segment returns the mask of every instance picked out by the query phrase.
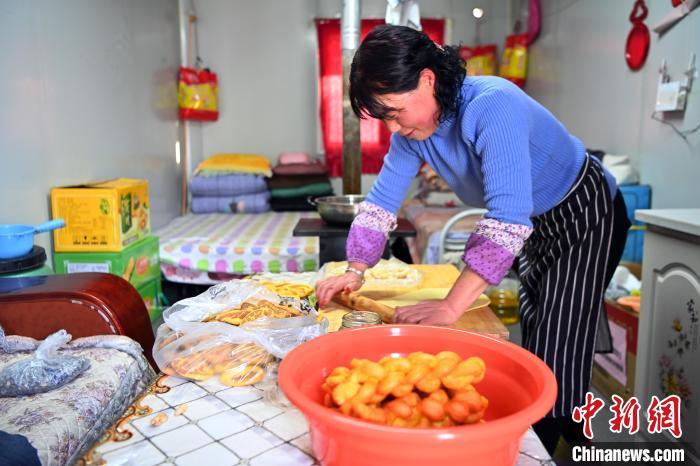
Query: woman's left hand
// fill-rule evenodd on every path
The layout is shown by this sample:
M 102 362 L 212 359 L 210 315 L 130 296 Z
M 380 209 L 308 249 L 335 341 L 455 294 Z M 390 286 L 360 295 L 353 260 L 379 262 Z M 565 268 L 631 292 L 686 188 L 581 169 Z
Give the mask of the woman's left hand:
M 434 325 L 448 325 L 457 321 L 462 316 L 463 312 L 458 311 L 451 305 L 447 299 L 427 301 L 414 305 L 398 307 L 393 319 L 394 323 L 404 323 Z

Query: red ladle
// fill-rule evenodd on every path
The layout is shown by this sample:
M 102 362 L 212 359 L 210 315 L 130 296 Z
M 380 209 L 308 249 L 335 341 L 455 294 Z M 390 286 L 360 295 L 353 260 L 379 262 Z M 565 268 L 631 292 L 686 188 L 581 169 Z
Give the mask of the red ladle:
M 627 39 L 625 51 L 625 57 L 629 68 L 635 71 L 640 69 L 645 63 L 648 53 L 650 41 L 650 34 L 648 28 L 643 22 L 646 18 L 648 14 L 648 9 L 643 0 L 637 0 L 635 3 L 629 18 L 633 25 Z

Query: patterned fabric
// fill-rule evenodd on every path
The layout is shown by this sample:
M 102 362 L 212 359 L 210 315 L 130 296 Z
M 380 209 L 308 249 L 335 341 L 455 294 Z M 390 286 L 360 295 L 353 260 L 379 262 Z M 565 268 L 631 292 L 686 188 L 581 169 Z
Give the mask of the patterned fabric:
M 479 275 L 490 284 L 494 285 L 498 284 L 505 275 L 512 264 L 514 257 L 508 250 L 500 246 L 484 236 L 472 234 L 467 242 L 466 249 L 462 259 L 468 267 Z
M 492 285 L 498 284 L 512 265 L 514 259 L 522 249 L 526 240 L 532 232 L 532 228 L 525 225 L 511 224 L 488 218 L 484 218 L 476 223 L 475 231 L 469 238 L 466 245 L 463 260 L 470 268 Z
M 0 430 L 25 436 L 37 450 L 43 465 L 59 466 L 73 463 L 88 449 L 149 384 L 155 375 L 141 354 L 137 359 L 124 352 L 109 348 L 86 348 L 61 351 L 79 357 L 88 358 L 92 367 L 70 383 L 56 390 L 31 396 L 15 398 L 0 398 Z M 30 353 L 0 353 L 0 367 L 30 357 Z
M 383 232 L 388 239 L 389 233 L 395 229 L 397 225 L 397 219 L 395 215 L 377 205 L 367 202 L 362 202 L 359 207 L 358 214 L 353 224 L 378 231 Z
M 534 229 L 525 225 L 505 223 L 491 218 L 484 218 L 476 223 L 474 234 L 481 235 L 509 251 L 513 256 L 517 256 L 522 249 L 525 242 Z
M 167 279 L 176 274 L 175 267 L 187 270 L 244 275 L 265 272 L 293 272 L 318 270 L 319 241 L 318 237 L 294 237 L 292 233 L 299 220 L 303 218 L 317 218 L 319 214 L 310 212 L 270 212 L 263 214 L 222 214 L 188 215 L 177 218 L 157 233 L 160 238 L 160 254 L 161 268 Z
M 371 267 L 378 263 L 382 256 L 386 242 L 386 237 L 384 233 L 360 226 L 353 226 L 349 233 L 346 246 L 346 255 L 349 262 L 356 262 L 365 264 Z
M 349 262 L 358 262 L 373 266 L 380 260 L 383 253 L 386 241 L 390 233 L 397 227 L 397 216 L 375 204 L 364 202 L 359 205 L 359 211 L 351 227 L 346 244 L 346 253 Z

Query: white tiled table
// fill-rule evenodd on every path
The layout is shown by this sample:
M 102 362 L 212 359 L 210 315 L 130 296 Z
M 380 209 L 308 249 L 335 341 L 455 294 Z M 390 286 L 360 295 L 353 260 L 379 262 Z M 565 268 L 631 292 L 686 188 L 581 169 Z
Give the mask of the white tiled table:
M 153 413 L 147 416 L 131 419 L 120 428 L 131 433 L 132 437 L 124 441 L 108 441 L 96 447 L 92 453 L 86 456 L 86 464 L 128 465 L 149 466 L 153 465 L 206 466 L 240 465 L 263 466 L 291 466 L 314 465 L 306 422 L 301 413 L 293 408 L 282 409 L 264 400 L 261 387 L 229 388 L 214 380 L 196 383 L 174 377 L 166 377 L 159 383 L 171 388 L 165 393 L 148 394 L 139 405 L 151 407 Z M 516 465 L 554 464 L 534 432 L 530 429 L 524 439 Z M 167 414 L 169 420 L 157 427 L 152 427 L 150 420 L 160 412 Z M 174 416 L 174 408 L 187 403 L 187 409 L 181 416 Z

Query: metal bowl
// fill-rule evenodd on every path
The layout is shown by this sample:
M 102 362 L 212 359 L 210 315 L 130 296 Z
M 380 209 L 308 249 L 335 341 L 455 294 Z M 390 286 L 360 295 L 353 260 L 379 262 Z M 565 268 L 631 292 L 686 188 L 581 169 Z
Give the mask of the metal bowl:
M 343 196 L 326 196 L 313 199 L 309 198 L 309 203 L 315 206 L 321 218 L 330 224 L 339 225 L 350 225 L 359 211 L 359 204 L 365 200 L 365 196 L 359 195 L 345 195 Z

